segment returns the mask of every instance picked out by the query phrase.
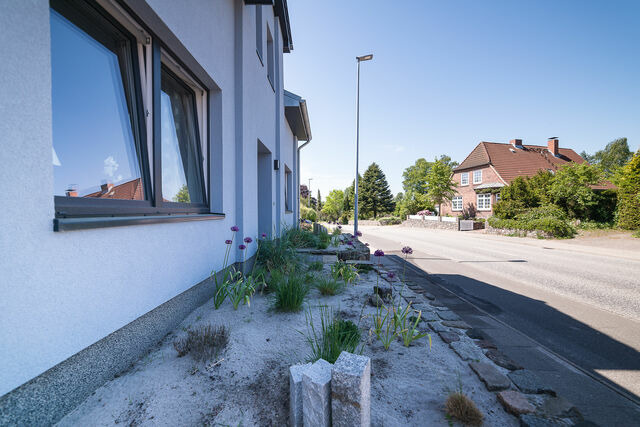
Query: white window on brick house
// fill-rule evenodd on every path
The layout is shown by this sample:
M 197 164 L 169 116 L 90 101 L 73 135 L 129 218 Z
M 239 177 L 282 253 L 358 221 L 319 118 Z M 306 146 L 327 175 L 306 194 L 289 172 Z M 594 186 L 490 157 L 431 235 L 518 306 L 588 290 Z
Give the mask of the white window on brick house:
M 460 181 L 461 185 L 464 186 L 469 185 L 469 173 L 467 172 L 463 172 L 462 174 L 461 172 Z
M 463 197 L 461 196 L 456 196 L 452 198 L 452 211 L 462 211 L 463 209 Z
M 477 194 L 477 209 L 480 211 L 487 211 L 491 210 L 491 196 L 490 192 L 485 194 Z
M 500 193 L 496 193 L 495 195 L 495 199 L 496 203 L 500 201 Z
M 473 183 L 476 184 L 480 184 L 482 181 L 482 170 L 476 170 L 474 171 L 473 172 Z

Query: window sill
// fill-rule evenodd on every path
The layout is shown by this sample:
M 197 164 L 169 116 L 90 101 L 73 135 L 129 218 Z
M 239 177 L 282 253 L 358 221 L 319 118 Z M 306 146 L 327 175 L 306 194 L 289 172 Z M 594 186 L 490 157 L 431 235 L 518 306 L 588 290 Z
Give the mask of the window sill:
M 188 214 L 186 215 L 136 216 L 110 217 L 65 218 L 55 218 L 53 221 L 53 231 L 57 232 L 101 228 L 164 223 L 182 222 L 189 221 L 220 220 L 225 218 L 225 214 Z

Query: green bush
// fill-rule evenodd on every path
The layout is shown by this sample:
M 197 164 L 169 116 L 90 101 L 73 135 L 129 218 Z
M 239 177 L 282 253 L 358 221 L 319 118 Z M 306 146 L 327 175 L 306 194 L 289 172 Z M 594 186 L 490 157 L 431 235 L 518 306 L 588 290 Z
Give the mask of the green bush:
M 315 235 L 312 231 L 304 230 L 300 228 L 291 228 L 283 231 L 281 240 L 285 240 L 294 248 L 316 248 L 320 243 L 319 237 Z
M 293 271 L 297 266 L 300 261 L 299 257 L 291 243 L 288 239 L 283 238 L 279 239 L 260 239 L 257 256 L 257 262 L 259 266 L 264 267 L 267 271 L 272 272 L 276 270 L 280 270 L 288 272 Z
M 618 216 L 618 224 L 621 228 L 634 230 L 635 229 L 640 229 L 640 151 L 638 151 L 630 161 L 622 168 L 618 181 L 618 202 L 617 206 Z
M 384 226 L 385 225 L 395 225 L 400 224 L 402 223 L 402 219 L 398 217 L 384 217 L 379 219 L 380 224 Z
M 576 232 L 567 219 L 563 211 L 557 207 L 552 205 L 547 205 L 531 209 L 519 214 L 514 218 L 506 219 L 502 219 L 495 216 L 489 218 L 488 222 L 491 227 L 497 228 L 527 231 L 535 231 L 548 233 L 555 237 L 572 237 Z
M 311 350 L 309 361 L 314 362 L 321 358 L 331 363 L 335 362 L 343 350 L 352 353 L 358 353 L 358 346 L 362 337 L 357 325 L 350 321 L 343 320 L 338 316 L 334 315 L 333 310 L 327 306 L 320 306 L 320 327 L 318 330 L 314 324 L 311 308 L 309 308 L 306 313 L 307 331 L 306 338 Z
M 298 274 L 289 274 L 287 278 L 281 277 L 279 281 L 272 280 L 270 286 L 273 292 L 273 306 L 277 311 L 292 312 L 298 311 L 301 309 L 310 287 L 305 282 L 305 276 Z
M 317 280 L 315 287 L 320 291 L 321 295 L 328 296 L 332 296 L 341 293 L 343 290 L 345 285 L 344 282 L 339 281 L 333 277 L 322 277 Z
M 300 214 L 302 219 L 304 220 L 308 220 L 312 222 L 316 222 L 317 220 L 317 212 L 313 209 L 306 206 L 301 205 L 300 208 Z

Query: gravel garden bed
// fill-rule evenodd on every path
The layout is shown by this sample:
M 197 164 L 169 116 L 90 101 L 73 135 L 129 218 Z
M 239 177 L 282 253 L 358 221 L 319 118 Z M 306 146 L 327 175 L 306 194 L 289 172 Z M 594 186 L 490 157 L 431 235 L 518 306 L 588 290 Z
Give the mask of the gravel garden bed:
M 191 313 L 180 326 L 127 371 L 107 383 L 60 421 L 58 425 L 287 425 L 289 413 L 289 366 L 310 360 L 311 354 L 309 340 L 311 323 L 319 331 L 321 314 L 329 310 L 344 321 L 350 321 L 357 325 L 361 338 L 356 351 L 371 358 L 371 419 L 374 426 L 431 425 L 435 426 L 462 425 L 446 413 L 445 402 L 451 394 L 461 391 L 473 401 L 483 416 L 485 426 L 518 426 L 518 419 L 504 410 L 497 399 L 470 367 L 469 362 L 491 362 L 461 329 L 443 325 L 461 326 L 453 313 L 430 304 L 429 297 L 403 286 L 397 275 L 378 274 L 375 268 L 366 265 L 368 271 L 361 271 L 354 283 L 338 287 L 336 295 L 322 295 L 318 288 L 311 287 L 300 312 L 282 312 L 274 309 L 274 294 L 256 292 L 248 304 L 240 304 L 236 311 L 228 299 L 216 310 L 213 299 Z M 373 287 L 393 286 L 393 296 L 402 308 L 409 300 L 421 314 L 417 322 L 417 311 L 407 316 L 417 333 L 428 334 L 415 340 L 407 347 L 399 337 L 391 338 L 387 350 L 375 332 L 375 317 L 381 313 Z M 189 332 L 208 326 L 226 326 L 226 345 L 199 361 L 194 353 L 178 356 L 179 343 Z M 317 283 L 320 277 L 329 278 L 337 256 L 303 254 L 305 271 L 309 266 L 317 270 L 306 272 L 316 275 L 311 283 Z M 448 333 L 441 336 L 430 329 L 426 321 L 431 321 L 432 327 Z M 509 370 L 493 365 L 500 374 Z M 449 340 L 458 343 L 452 350 Z M 387 306 L 394 303 L 387 299 Z

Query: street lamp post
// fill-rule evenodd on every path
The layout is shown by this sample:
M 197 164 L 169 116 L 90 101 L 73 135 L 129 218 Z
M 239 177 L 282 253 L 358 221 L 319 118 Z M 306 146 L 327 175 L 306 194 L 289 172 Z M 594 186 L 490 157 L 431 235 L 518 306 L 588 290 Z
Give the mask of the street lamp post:
M 354 202 L 354 236 L 357 236 L 358 232 L 358 198 L 359 176 L 359 100 L 360 78 L 360 63 L 363 61 L 367 61 L 373 59 L 373 54 L 370 54 L 362 56 L 356 57 L 357 63 L 357 83 L 356 112 L 356 171 L 355 175 Z

